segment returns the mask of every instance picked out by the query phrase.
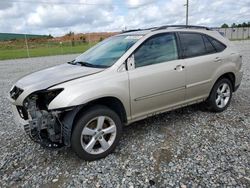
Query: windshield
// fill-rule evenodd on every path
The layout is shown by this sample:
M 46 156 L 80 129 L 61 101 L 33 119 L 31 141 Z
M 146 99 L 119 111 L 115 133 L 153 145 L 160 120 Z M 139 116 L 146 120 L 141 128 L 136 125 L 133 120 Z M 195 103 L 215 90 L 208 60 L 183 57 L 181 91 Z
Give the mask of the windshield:
M 129 36 L 125 35 L 127 36 L 115 36 L 105 40 L 102 42 L 93 47 L 81 55 L 76 58 L 72 63 L 73 64 L 79 64 L 83 66 L 87 66 L 103 68 L 112 66 L 134 43 L 142 36 Z

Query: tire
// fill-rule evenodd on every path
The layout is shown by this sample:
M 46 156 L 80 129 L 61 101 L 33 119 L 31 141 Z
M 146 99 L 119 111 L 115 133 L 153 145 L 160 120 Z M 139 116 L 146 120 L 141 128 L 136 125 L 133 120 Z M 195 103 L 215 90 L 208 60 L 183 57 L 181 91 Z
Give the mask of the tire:
M 105 157 L 113 151 L 117 145 L 120 139 L 122 132 L 122 123 L 119 117 L 115 112 L 108 108 L 104 106 L 97 105 L 92 107 L 91 107 L 82 113 L 80 117 L 77 121 L 75 125 L 72 133 L 71 142 L 73 149 L 79 157 L 85 160 L 90 161 L 100 159 Z
M 215 83 L 205 104 L 206 104 L 207 109 L 213 112 L 221 112 L 227 109 L 231 101 L 232 95 L 232 90 L 233 90 L 231 81 L 230 80 L 226 78 L 222 78 Z M 225 102 L 222 102 L 223 101 Z

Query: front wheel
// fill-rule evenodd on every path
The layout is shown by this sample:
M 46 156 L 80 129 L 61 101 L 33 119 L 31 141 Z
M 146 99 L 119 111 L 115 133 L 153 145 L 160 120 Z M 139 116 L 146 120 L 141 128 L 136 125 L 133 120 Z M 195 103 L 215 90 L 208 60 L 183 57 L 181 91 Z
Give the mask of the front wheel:
M 104 106 L 94 106 L 89 109 L 83 113 L 81 118 L 79 118 L 75 125 L 72 135 L 71 141 L 73 150 L 77 153 L 80 158 L 90 161 L 99 159 L 105 157 L 113 151 L 118 143 L 121 136 L 122 130 L 122 125 L 121 121 L 119 117 L 115 112 L 108 108 Z
M 231 81 L 225 78 L 223 78 L 216 82 L 206 102 L 208 109 L 214 112 L 221 112 L 225 110 L 229 105 L 232 97 L 232 85 Z

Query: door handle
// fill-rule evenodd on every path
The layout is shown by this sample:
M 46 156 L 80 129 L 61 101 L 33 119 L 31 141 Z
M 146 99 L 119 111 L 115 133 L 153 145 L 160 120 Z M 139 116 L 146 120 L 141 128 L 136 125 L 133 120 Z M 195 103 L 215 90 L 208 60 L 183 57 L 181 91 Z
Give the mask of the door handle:
M 181 71 L 186 67 L 182 65 L 177 65 L 174 69 L 174 70 Z
M 214 61 L 215 62 L 222 62 L 222 59 L 218 57 L 216 57 Z

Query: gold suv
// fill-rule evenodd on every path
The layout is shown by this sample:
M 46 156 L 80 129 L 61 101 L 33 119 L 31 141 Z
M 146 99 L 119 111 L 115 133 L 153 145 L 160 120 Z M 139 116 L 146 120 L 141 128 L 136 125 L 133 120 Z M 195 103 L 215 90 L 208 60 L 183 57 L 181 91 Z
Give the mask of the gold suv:
M 238 53 L 230 42 L 219 33 L 208 28 L 199 26 L 186 26 L 176 25 L 151 28 L 149 29 L 128 31 L 109 38 L 96 45 L 72 61 L 31 74 L 21 79 L 11 88 L 9 98 L 12 103 L 16 121 L 22 126 L 31 139 L 47 147 L 55 148 L 65 146 L 72 146 L 73 150 L 82 158 L 86 160 L 95 160 L 106 156 L 114 150 L 122 133 L 122 127 L 138 120 L 160 113 L 196 103 L 205 102 L 208 109 L 214 112 L 220 112 L 226 109 L 230 103 L 232 95 L 240 85 L 242 77 L 242 56 Z

